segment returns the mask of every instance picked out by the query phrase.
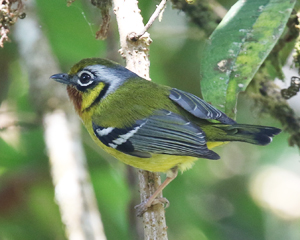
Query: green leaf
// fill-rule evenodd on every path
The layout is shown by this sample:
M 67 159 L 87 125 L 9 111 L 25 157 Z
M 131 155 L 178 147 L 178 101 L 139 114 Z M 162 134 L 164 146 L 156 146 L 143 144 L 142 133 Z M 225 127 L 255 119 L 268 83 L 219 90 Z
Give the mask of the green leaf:
M 233 118 L 235 118 L 237 97 L 240 91 L 244 91 L 250 82 L 254 75 L 270 52 L 281 35 L 296 1 L 292 0 L 239 0 L 230 10 L 216 29 L 211 35 L 202 55 L 201 68 L 201 88 L 204 99 L 226 113 Z

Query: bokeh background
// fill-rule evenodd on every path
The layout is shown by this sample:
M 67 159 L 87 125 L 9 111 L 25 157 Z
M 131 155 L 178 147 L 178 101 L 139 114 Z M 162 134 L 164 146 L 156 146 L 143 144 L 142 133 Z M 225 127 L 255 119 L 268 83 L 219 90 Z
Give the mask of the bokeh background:
M 299 149 L 288 145 L 288 134 L 283 132 L 268 146 L 262 147 L 241 143 L 232 143 L 216 148 L 221 157 L 220 161 L 198 160 L 193 168 L 179 175 L 164 191 L 164 195 L 172 203 L 166 212 L 169 239 L 212 240 L 236 239 L 277 240 L 287 239 L 292 240 L 300 239 L 300 178 Z M 21 56 L 20 43 L 17 39 L 20 31 L 17 23 L 11 30 L 11 42 L 5 43 L 4 48 L 0 49 L 0 229 L 0 239 L 7 240 L 45 239 L 58 240 L 66 238 L 58 207 L 54 199 L 54 192 L 42 125 L 33 98 L 35 92 L 31 90 L 24 60 Z M 65 0 L 36 0 L 34 8 L 39 24 L 39 28 L 44 35 L 61 71 L 66 72 L 74 64 L 83 58 L 92 57 L 109 58 L 124 64 L 124 60 L 118 55 L 119 39 L 117 26 L 113 13 L 108 37 L 106 41 L 95 40 L 95 34 L 101 21 L 99 10 L 90 5 L 88 1 L 76 1 L 68 8 Z M 150 48 L 150 77 L 154 82 L 171 86 L 200 95 L 200 67 L 201 52 L 204 42 L 218 22 L 214 22 L 206 29 L 201 29 L 182 12 L 168 4 L 161 22 L 156 21 L 149 32 L 153 41 Z M 114 159 L 108 157 L 93 143 L 85 129 L 82 127 L 81 138 L 88 163 L 88 167 L 96 196 L 107 239 L 139 239 L 138 221 L 132 210 L 132 204 L 139 204 L 139 196 L 136 170 Z M 281 127 L 279 122 L 260 111 L 246 92 L 239 96 L 237 122 Z M 282 60 L 288 62 L 284 70 L 286 81 L 275 80 L 283 87 L 289 86 L 290 75 L 297 75 L 297 70 L 291 68 L 291 60 L 286 53 Z M 139 4 L 145 22 L 151 16 L 157 2 L 142 0 Z M 290 100 L 291 107 L 300 115 L 299 95 Z M 232 0 L 219 0 L 224 9 L 228 9 L 236 2 Z M 45 77 L 44 82 L 52 81 Z

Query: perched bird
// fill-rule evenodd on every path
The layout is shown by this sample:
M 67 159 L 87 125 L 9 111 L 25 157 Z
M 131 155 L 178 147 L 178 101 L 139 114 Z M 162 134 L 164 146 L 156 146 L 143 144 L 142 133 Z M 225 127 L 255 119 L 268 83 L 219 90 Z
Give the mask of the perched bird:
M 167 179 L 150 198 L 140 208 L 141 212 L 145 211 L 153 202 L 162 189 L 177 176 L 177 169 L 183 171 L 191 167 L 194 161 L 199 158 L 203 158 L 215 160 L 221 157 L 210 149 L 226 142 L 237 141 L 260 145 L 265 145 L 271 142 L 273 136 L 280 133 L 280 129 L 272 127 L 239 124 L 222 112 L 193 94 L 146 80 L 122 66 L 109 60 L 97 58 L 91 58 L 82 60 L 73 66 L 68 74 L 64 73 L 52 75 L 51 78 L 59 82 L 67 85 L 67 92 L 74 105 L 76 111 L 93 139 L 100 147 L 119 160 L 134 167 L 154 172 L 167 172 Z

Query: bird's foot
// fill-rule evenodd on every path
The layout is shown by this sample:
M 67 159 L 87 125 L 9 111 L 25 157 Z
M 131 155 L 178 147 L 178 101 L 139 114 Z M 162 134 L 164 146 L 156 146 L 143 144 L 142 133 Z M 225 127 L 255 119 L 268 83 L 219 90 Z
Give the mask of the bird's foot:
M 170 203 L 169 202 L 166 198 L 156 198 L 152 201 L 148 201 L 150 200 L 148 199 L 144 201 L 138 205 L 135 206 L 136 212 L 137 210 L 137 215 L 138 217 L 142 217 L 145 212 L 152 206 L 158 204 L 163 204 L 165 209 L 166 208 L 169 207 Z

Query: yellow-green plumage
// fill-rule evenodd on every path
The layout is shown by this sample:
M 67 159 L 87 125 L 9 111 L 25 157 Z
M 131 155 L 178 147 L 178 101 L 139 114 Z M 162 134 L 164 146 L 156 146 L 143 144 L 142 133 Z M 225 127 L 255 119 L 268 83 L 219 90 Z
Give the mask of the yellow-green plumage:
M 87 111 L 82 110 L 81 118 L 84 124 L 92 138 L 100 147 L 113 156 L 126 164 L 142 169 L 155 172 L 166 172 L 173 167 L 178 165 L 179 169 L 183 171 L 191 167 L 193 163 L 198 158 L 186 156 L 180 156 L 157 154 L 152 154 L 152 158 L 140 158 L 123 153 L 104 145 L 95 135 L 92 126 L 91 118 L 97 123 L 106 127 L 118 127 L 120 128 L 132 125 L 136 119 L 141 119 L 150 115 L 157 107 L 175 112 L 180 112 L 179 108 L 168 99 L 168 87 L 156 85 L 149 81 L 145 82 L 141 82 L 140 79 L 134 79 L 129 83 L 131 87 L 126 87 L 116 90 L 115 95 L 128 96 L 128 99 L 118 98 L 111 96 L 106 97 L 101 104 L 94 106 Z M 82 99 L 83 105 L 90 100 L 88 96 Z M 144 91 L 140 95 L 139 88 L 143 88 Z
M 241 141 L 263 145 L 269 143 L 272 136 L 279 133 L 279 129 L 261 126 L 241 125 L 237 124 L 231 119 L 202 100 L 191 94 L 154 83 L 141 78 L 118 64 L 102 59 L 85 59 L 73 66 L 68 75 L 60 74 L 51 76 L 56 80 L 68 85 L 68 91 L 70 98 L 73 102 L 76 110 L 94 141 L 104 150 L 123 162 L 134 167 L 155 172 L 166 172 L 176 166 L 182 171 L 191 167 L 194 161 L 201 157 L 212 159 L 217 159 L 218 155 L 209 150 L 214 147 L 229 141 Z M 220 121 L 222 123 L 214 123 L 209 119 Z M 144 144 L 145 139 L 150 139 L 148 144 Z M 194 139 L 199 139 L 199 149 L 197 144 Z M 186 140 L 182 138 L 186 129 Z M 164 131 L 167 137 L 163 136 Z M 176 150 L 174 146 L 179 146 Z M 150 125 L 151 121 L 155 123 Z

